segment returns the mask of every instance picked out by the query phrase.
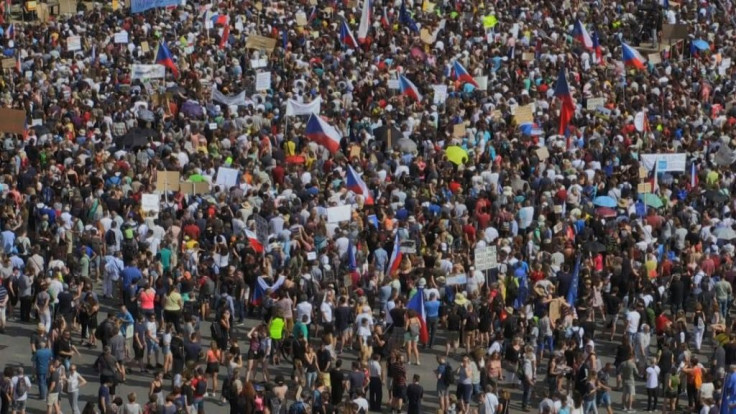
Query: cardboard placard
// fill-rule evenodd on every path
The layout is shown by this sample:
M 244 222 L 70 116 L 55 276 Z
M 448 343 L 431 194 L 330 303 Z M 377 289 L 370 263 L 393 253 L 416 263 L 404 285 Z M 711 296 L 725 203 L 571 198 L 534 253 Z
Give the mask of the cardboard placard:
M 643 183 L 639 183 L 637 186 L 637 193 L 641 194 L 650 193 L 652 192 L 652 183 L 650 182 L 645 182 Z
M 530 123 L 534 121 L 533 111 L 534 107 L 534 104 L 527 104 L 529 105 L 519 106 L 514 113 L 514 118 L 518 126 L 525 123 Z
M 142 53 L 146 53 L 150 52 L 150 47 L 148 42 L 147 41 L 143 41 L 142 43 L 141 41 L 141 50 L 144 52 Z
M 195 195 L 206 194 L 210 192 L 210 183 L 202 181 L 204 182 L 182 182 L 180 185 L 180 191 L 186 194 L 191 195 Z
M 50 16 L 49 5 L 45 3 L 37 3 L 36 10 L 36 14 L 40 22 L 47 22 Z
M 360 159 L 361 157 L 361 147 L 358 145 L 353 145 L 350 149 L 349 158 L 351 159 L 355 157 L 356 157 Z
M 688 38 L 688 24 L 662 24 L 662 39 L 666 42 L 674 40 L 684 39 Z
M 156 183 L 156 187 L 158 192 L 174 191 L 178 191 L 179 187 L 180 173 L 177 171 L 157 171 Z
M 557 234 L 562 232 L 564 227 L 562 222 L 558 222 L 558 223 L 554 225 L 553 230 L 554 234 Z
M 2 61 L 2 69 L 11 69 L 15 68 L 16 64 L 16 59 L 12 58 L 4 58 Z
M 434 43 L 434 38 L 430 32 L 426 28 L 422 28 L 420 32 L 420 39 L 425 43 L 430 45 Z
M 305 26 L 309 23 L 308 22 L 306 14 L 302 11 L 296 13 L 295 17 L 297 25 L 301 27 Z
M 464 123 L 459 123 L 461 124 L 455 124 L 453 127 L 453 137 L 458 137 L 458 138 L 462 137 L 466 135 L 466 127 Z
M 535 53 L 527 52 L 526 52 L 522 54 L 522 60 L 526 62 L 530 62 L 535 60 Z
M 650 53 L 649 55 L 648 53 L 647 59 L 650 63 L 654 65 L 662 63 L 661 55 L 658 53 Z
M 67 39 L 67 51 L 74 51 L 81 50 L 82 48 L 81 37 L 79 36 L 69 36 Z
M 648 176 L 648 170 L 644 167 L 639 167 L 639 178 L 647 178 Z
M 267 52 L 271 52 L 275 47 L 277 42 L 276 39 L 268 37 L 257 35 L 250 35 L 246 42 L 246 48 L 251 49 L 263 50 Z
M 343 205 L 341 206 L 331 207 L 327 208 L 327 219 L 328 223 L 337 223 L 345 221 L 350 221 L 352 217 L 352 211 L 350 205 Z
M 8 108 L 0 108 L 0 132 L 22 134 L 25 132 L 26 114 L 25 110 L 12 109 Z
M 547 147 L 541 147 L 536 150 L 536 154 L 540 161 L 543 161 L 549 158 L 550 155 Z

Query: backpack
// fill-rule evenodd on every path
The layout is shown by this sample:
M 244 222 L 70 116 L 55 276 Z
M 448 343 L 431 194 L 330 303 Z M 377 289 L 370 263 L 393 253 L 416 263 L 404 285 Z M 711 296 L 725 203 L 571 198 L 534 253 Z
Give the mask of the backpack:
M 180 338 L 175 336 L 171 338 L 170 348 L 172 353 L 172 357 L 179 359 L 183 359 L 185 357 L 184 344 L 183 340 Z
M 198 395 L 205 395 L 207 388 L 207 382 L 205 378 L 197 379 L 197 383 L 195 389 L 195 394 Z
M 94 337 L 98 340 L 103 340 L 106 327 L 108 323 L 107 321 L 104 321 L 98 328 L 95 332 Z
M 115 232 L 111 229 L 106 232 L 105 237 L 105 241 L 108 246 L 111 246 L 116 244 L 116 239 Z
M 274 396 L 269 399 L 270 411 L 271 413 L 276 414 L 284 414 L 285 412 L 285 407 L 284 407 L 280 398 Z
M 219 323 L 220 322 L 215 322 L 210 325 L 210 331 L 212 339 L 216 341 L 220 339 L 222 336 L 222 329 Z
M 294 403 L 289 407 L 288 414 L 305 414 L 306 412 L 306 408 L 303 402 L 301 401 L 297 401 Z
M 27 393 L 28 389 L 28 385 L 26 381 L 27 376 L 17 376 L 17 383 L 14 392 L 15 397 L 17 398 L 21 398 Z
M 444 385 L 449 386 L 455 382 L 454 373 L 454 371 L 449 363 L 445 363 L 445 368 L 443 373 Z

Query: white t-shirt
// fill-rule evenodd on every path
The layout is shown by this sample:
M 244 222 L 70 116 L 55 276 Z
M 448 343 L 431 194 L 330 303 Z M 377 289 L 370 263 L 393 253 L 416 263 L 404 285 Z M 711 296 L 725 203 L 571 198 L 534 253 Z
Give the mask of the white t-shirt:
M 364 398 L 360 397 L 355 399 L 352 402 L 359 406 L 359 410 L 361 408 L 366 412 L 370 411 L 369 410 L 369 405 L 368 401 Z
M 313 307 L 310 302 L 305 301 L 297 304 L 296 307 L 296 321 L 301 321 L 303 316 L 307 316 L 307 320 L 306 324 L 311 324 L 311 318 Z
M 641 316 L 636 310 L 632 310 L 626 313 L 626 318 L 628 325 L 627 332 L 634 334 L 634 333 L 638 332 L 639 323 L 641 318 Z
M 655 389 L 659 387 L 658 378 L 660 372 L 660 368 L 654 364 L 653 366 L 649 366 L 646 370 L 646 388 L 651 389 Z
M 483 399 L 483 404 L 480 408 L 480 414 L 495 414 L 497 409 L 499 405 L 499 401 L 496 395 L 492 393 L 485 393 Z
M 17 401 L 26 401 L 28 397 L 28 393 L 27 391 L 21 396 L 17 395 L 17 393 L 13 392 L 13 398 Z M 14 391 L 17 389 L 17 385 L 21 378 L 20 376 L 14 376 L 11 381 L 12 386 Z M 31 384 L 30 379 L 26 376 L 22 377 L 26 384 L 26 390 L 31 390 Z
M 323 302 L 320 307 L 320 311 L 322 315 L 322 321 L 325 323 L 331 323 L 333 320 L 332 312 L 332 308 L 329 303 L 325 302 Z

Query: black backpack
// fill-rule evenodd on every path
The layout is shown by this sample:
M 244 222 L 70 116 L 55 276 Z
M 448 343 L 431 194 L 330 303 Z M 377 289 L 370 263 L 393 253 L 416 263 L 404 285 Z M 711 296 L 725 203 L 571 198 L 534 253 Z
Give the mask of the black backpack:
M 182 339 L 178 337 L 174 336 L 171 340 L 170 346 L 172 354 L 172 357 L 179 359 L 184 359 L 185 355 L 184 347 L 184 343 Z
M 452 385 L 455 381 L 454 375 L 454 371 L 449 363 L 446 363 L 442 378 L 443 379 L 446 386 Z
M 203 395 L 206 393 L 207 387 L 207 382 L 205 378 L 204 377 L 197 380 L 196 388 L 195 389 L 196 393 L 194 394 L 199 395 Z
M 106 232 L 105 237 L 105 241 L 108 246 L 115 245 L 116 243 L 116 239 L 115 232 L 111 229 Z
M 222 329 L 219 323 L 219 321 L 211 323 L 210 327 L 210 331 L 212 339 L 216 341 L 219 340 L 222 336 Z

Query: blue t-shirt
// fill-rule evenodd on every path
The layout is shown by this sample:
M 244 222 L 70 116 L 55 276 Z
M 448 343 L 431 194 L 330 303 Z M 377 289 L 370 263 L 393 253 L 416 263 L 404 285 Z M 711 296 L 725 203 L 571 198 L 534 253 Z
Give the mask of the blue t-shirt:
M 426 316 L 429 318 L 434 317 L 438 317 L 440 304 L 438 300 L 435 300 L 431 301 L 426 301 L 425 304 L 425 308 Z
M 100 386 L 98 393 L 98 407 L 101 411 L 106 409 L 105 408 L 109 405 L 110 405 L 110 392 L 109 388 L 105 385 L 104 384 Z M 100 404 L 100 400 L 104 400 L 104 407 Z
M 124 268 L 121 274 L 122 283 L 124 287 L 127 287 L 134 283 L 137 283 L 141 279 L 142 275 L 141 271 L 137 268 L 132 266 L 127 266 L 129 267 Z
M 35 356 L 36 369 L 38 374 L 47 374 L 48 372 L 50 362 L 53 358 L 52 351 L 48 348 L 37 349 Z

